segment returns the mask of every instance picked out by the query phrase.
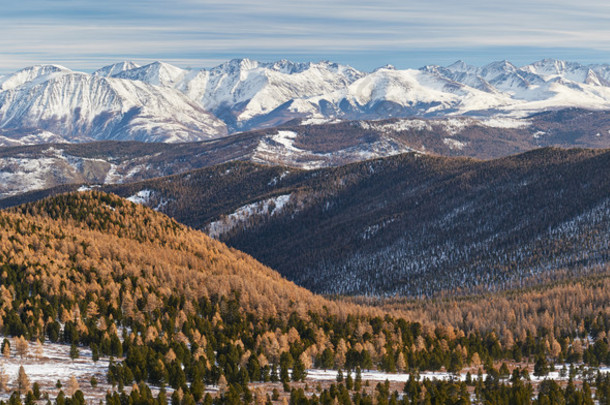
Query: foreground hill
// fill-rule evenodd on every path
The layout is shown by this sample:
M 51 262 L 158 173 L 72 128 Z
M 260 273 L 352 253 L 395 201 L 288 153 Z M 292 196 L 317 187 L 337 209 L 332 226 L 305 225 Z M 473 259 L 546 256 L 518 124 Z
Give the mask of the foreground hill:
M 308 171 L 243 163 L 231 163 L 167 178 L 106 188 L 119 194 L 162 211 L 191 226 L 204 229 L 212 235 L 250 254 L 299 284 L 318 292 L 348 294 L 387 294 L 426 295 L 449 289 L 455 291 L 493 290 L 535 284 L 571 274 L 581 274 L 602 269 L 610 258 L 608 247 L 610 180 L 606 174 L 610 161 L 608 150 L 566 150 L 546 148 L 511 157 L 488 161 L 409 154 L 343 166 L 338 168 Z
M 274 271 L 244 254 L 151 210 L 113 196 L 97 193 L 78 193 L 64 195 L 21 206 L 2 214 L 2 253 L 5 263 L 26 267 L 24 276 L 36 285 L 35 278 L 42 282 L 37 286 L 47 293 L 63 295 L 80 305 L 91 300 L 86 297 L 92 292 L 96 298 L 109 298 L 125 287 L 120 280 L 131 280 L 139 290 L 138 283 L 146 283 L 141 293 L 146 297 L 153 291 L 158 303 L 174 294 L 184 295 L 188 301 L 197 301 L 204 297 L 239 295 L 243 310 L 257 312 L 263 316 L 285 316 L 294 311 L 300 314 L 324 306 L 337 309 L 334 305 L 287 281 Z M 119 276 L 116 266 L 121 268 Z

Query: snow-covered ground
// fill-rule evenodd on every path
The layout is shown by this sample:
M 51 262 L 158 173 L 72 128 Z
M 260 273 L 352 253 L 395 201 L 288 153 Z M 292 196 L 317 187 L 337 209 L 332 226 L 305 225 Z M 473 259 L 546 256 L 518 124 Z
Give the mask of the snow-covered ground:
M 462 150 L 466 145 L 467 147 L 467 142 L 458 141 L 458 140 L 450 138 L 443 138 L 443 143 L 448 146 L 451 150 Z
M 60 381 L 65 392 L 72 375 L 76 378 L 82 391 L 89 402 L 96 403 L 104 398 L 107 391 L 112 389 L 106 378 L 109 362 L 109 358 L 102 358 L 96 362 L 92 361 L 91 350 L 79 346 L 79 357 L 73 360 L 70 359 L 70 345 L 44 342 L 41 347 L 30 341 L 27 355 L 22 358 L 16 353 L 16 339 L 9 339 L 11 343 L 11 352 L 10 357 L 0 356 L 0 367 L 9 379 L 10 392 L 0 392 L 0 400 L 7 400 L 15 387 L 19 369 L 22 364 L 31 384 L 38 382 L 42 393 L 48 392 L 51 399 L 54 399 L 59 391 L 56 387 L 56 382 Z M 363 381 L 379 382 L 387 380 L 391 382 L 404 383 L 411 377 L 408 373 L 389 373 L 372 370 L 364 370 L 361 374 Z M 445 372 L 419 372 L 420 379 L 441 380 L 466 380 L 467 369 L 457 374 Z M 308 369 L 307 374 L 307 381 L 336 381 L 338 371 L 334 370 Z M 543 377 L 536 377 L 530 372 L 530 380 L 535 383 L 547 379 L 568 380 L 567 372 L 562 376 L 560 371 L 564 365 L 556 365 L 554 371 Z M 93 376 L 98 380 L 97 388 L 92 388 L 90 381 Z M 216 392 L 219 387 L 213 386 L 206 386 L 206 392 Z M 610 367 L 602 367 L 598 370 L 603 373 L 610 373 Z M 598 369 L 593 368 L 589 371 L 588 375 L 595 375 Z M 478 377 L 476 371 L 470 370 L 473 379 Z M 151 387 L 155 396 L 159 392 L 157 388 Z M 344 370 L 343 375 L 347 378 L 348 373 Z M 569 370 L 569 365 L 565 365 L 565 370 Z M 588 368 L 583 366 L 586 375 Z M 582 372 L 577 375 L 582 378 Z M 170 395 L 172 390 L 168 388 Z M 353 378 L 355 373 L 351 372 Z
M 293 131 L 278 131 L 278 133 L 266 136 L 261 139 L 253 153 L 252 160 L 263 164 L 274 163 L 311 170 L 335 165 L 340 162 L 347 163 L 395 155 L 415 151 L 397 140 L 382 138 L 374 141 L 336 150 L 329 153 L 322 153 L 297 147 L 294 143 L 300 135 Z M 361 127 L 366 128 L 367 123 L 363 122 Z
M 151 190 L 148 190 L 144 189 L 146 190 L 141 190 L 135 194 L 126 199 L 136 204 L 141 204 L 143 205 L 148 203 L 150 199 L 151 195 Z
M 370 370 L 361 371 L 362 381 L 383 381 L 387 380 L 391 382 L 407 382 L 411 375 L 407 373 L 388 373 L 380 371 Z M 336 370 L 329 370 L 311 369 L 307 371 L 307 379 L 322 381 L 331 381 L 336 380 L 338 373 Z M 420 379 L 441 380 L 452 380 L 456 378 L 463 380 L 466 378 L 466 374 L 458 374 L 460 375 L 444 372 L 420 372 Z M 344 377 L 347 377 L 348 373 L 347 372 L 343 372 Z M 350 373 L 354 379 L 355 376 L 355 372 Z
M 371 370 L 365 370 L 361 372 L 362 381 L 383 381 L 387 380 L 391 382 L 405 382 L 409 380 L 410 373 L 389 373 L 381 371 Z M 477 371 L 464 369 L 459 373 L 437 372 L 425 371 L 419 373 L 420 380 L 426 379 L 433 380 L 455 380 L 466 381 L 467 371 L 470 371 L 472 380 L 477 378 Z M 308 369 L 307 372 L 307 379 L 318 381 L 335 381 L 339 371 L 332 370 Z M 550 380 L 567 381 L 569 378 L 568 372 L 561 376 L 561 370 L 564 365 L 555 365 L 555 371 L 550 372 L 545 376 L 534 376 L 530 369 L 530 380 L 535 383 L 545 380 Z M 589 374 L 595 375 L 598 370 L 602 373 L 610 373 L 610 367 L 591 368 L 583 367 L 585 375 L 589 370 Z M 343 371 L 344 379 L 349 374 L 345 371 Z M 485 372 L 482 376 L 483 380 L 488 376 Z M 577 373 L 577 376 L 581 378 L 583 373 Z M 565 369 L 569 371 L 569 365 L 565 365 Z M 351 372 L 352 377 L 355 378 L 355 372 Z
M 20 366 L 22 365 L 32 385 L 37 381 L 41 388 L 41 392 L 48 392 L 53 400 L 59 391 L 55 386 L 59 380 L 65 390 L 72 375 L 76 378 L 87 399 L 101 399 L 105 394 L 106 390 L 111 388 L 107 383 L 106 375 L 109 363 L 108 358 L 102 358 L 95 363 L 92 359 L 91 350 L 79 346 L 79 357 L 71 361 L 70 356 L 70 345 L 56 344 L 48 342 L 42 343 L 42 352 L 38 351 L 35 343 L 30 342 L 28 354 L 22 358 L 17 355 L 15 348 L 15 339 L 9 339 L 11 343 L 11 354 L 9 358 L 0 356 L 0 366 L 9 379 L 9 386 L 12 392 L 15 387 Z M 90 379 L 95 376 L 98 382 L 97 388 L 92 390 Z M 11 393 L 0 392 L 0 400 L 7 400 Z
M 223 234 L 246 222 L 250 218 L 257 216 L 268 215 L 272 216 L 281 212 L 285 206 L 290 200 L 291 194 L 285 194 L 246 205 L 239 208 L 234 212 L 222 219 L 211 223 L 206 227 L 205 231 L 210 237 L 217 238 Z

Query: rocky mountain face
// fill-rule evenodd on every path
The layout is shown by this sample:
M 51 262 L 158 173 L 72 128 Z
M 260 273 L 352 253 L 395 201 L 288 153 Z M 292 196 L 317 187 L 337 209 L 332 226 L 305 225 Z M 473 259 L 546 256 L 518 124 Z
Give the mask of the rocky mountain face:
M 70 142 L 97 140 L 137 140 L 147 142 L 185 142 L 216 138 L 230 133 L 278 126 L 294 120 L 307 124 L 343 120 L 375 120 L 399 117 L 446 117 L 469 116 L 481 118 L 521 118 L 535 113 L 572 108 L 610 110 L 610 65 L 584 65 L 555 60 L 543 60 L 520 68 L 506 61 L 475 67 L 459 62 L 446 67 L 437 66 L 400 70 L 387 65 L 372 72 L 364 72 L 331 62 L 301 63 L 282 61 L 266 63 L 242 59 L 230 61 L 209 69 L 183 69 L 159 61 L 141 67 L 129 61 L 103 67 L 90 75 L 54 65 L 33 66 L 0 78 L 0 145 L 29 144 L 61 139 Z M 43 131 L 52 135 L 38 136 Z
M 39 140 L 32 136 L 42 131 L 51 133 L 67 142 L 81 142 L 97 140 L 136 140 L 148 142 L 181 142 L 201 140 L 227 135 L 226 125 L 195 102 L 177 90 L 166 87 L 154 86 L 141 81 L 120 79 L 74 72 L 58 66 L 34 66 L 3 78 L 0 85 L 0 128 L 4 131 L 11 131 L 13 143 L 30 143 Z

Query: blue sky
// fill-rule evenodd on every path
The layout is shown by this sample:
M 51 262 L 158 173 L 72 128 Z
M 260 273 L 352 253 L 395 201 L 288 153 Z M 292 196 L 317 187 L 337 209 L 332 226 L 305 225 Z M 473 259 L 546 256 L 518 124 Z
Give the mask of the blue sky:
M 0 13 L 0 72 L 10 72 L 28 65 L 44 63 L 58 63 L 74 69 L 89 71 L 110 63 L 127 60 L 143 63 L 161 60 L 183 67 L 210 67 L 229 59 L 245 57 L 265 61 L 284 59 L 300 61 L 331 60 L 368 71 L 388 63 L 403 68 L 435 64 L 446 65 L 460 59 L 477 66 L 505 58 L 520 66 L 547 57 L 589 63 L 610 63 L 610 2 L 599 0 L 513 0 L 509 2 L 493 0 L 400 0 L 360 1 L 278 0 L 256 1 L 234 0 L 220 1 L 194 0 L 22 0 L 5 2 Z

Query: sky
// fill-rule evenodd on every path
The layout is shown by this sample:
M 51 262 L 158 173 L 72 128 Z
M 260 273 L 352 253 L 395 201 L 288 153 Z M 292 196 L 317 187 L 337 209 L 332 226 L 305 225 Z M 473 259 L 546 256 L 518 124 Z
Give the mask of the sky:
M 329 60 L 367 71 L 389 64 L 402 68 L 416 68 L 430 64 L 448 65 L 459 59 L 476 66 L 506 59 L 520 66 L 546 57 L 585 63 L 610 63 L 610 3 L 603 0 L 503 0 L 379 0 L 375 2 L 355 0 L 258 0 L 21 0 L 4 2 L 0 12 L 0 73 L 8 73 L 32 64 L 57 63 L 76 70 L 91 71 L 108 64 L 128 60 L 142 64 L 160 60 L 182 67 L 211 67 L 234 58 L 248 58 L 264 61 L 287 59 L 295 61 L 312 61 Z

